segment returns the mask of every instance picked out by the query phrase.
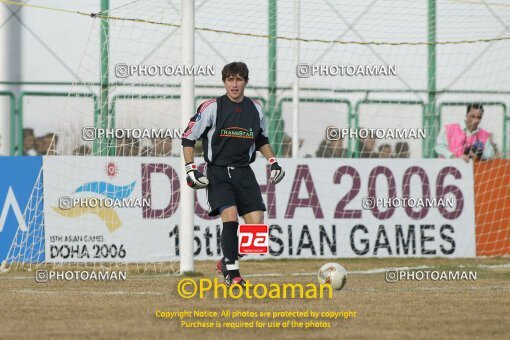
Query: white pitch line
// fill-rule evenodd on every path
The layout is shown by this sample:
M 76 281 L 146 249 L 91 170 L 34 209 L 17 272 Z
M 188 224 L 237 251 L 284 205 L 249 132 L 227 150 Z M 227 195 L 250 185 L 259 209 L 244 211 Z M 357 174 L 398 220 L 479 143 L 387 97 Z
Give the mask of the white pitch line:
M 112 292 L 104 291 L 85 291 L 81 290 L 69 291 L 49 291 L 37 290 L 25 289 L 23 290 L 12 290 L 10 291 L 16 293 L 39 294 L 57 294 L 62 296 L 67 294 L 72 295 L 79 295 L 83 294 L 96 295 L 159 295 L 165 295 L 164 293 L 147 291 L 145 292 L 139 292 L 117 291 L 110 291 Z
M 398 271 L 410 270 L 425 269 L 436 268 L 433 266 L 419 266 L 417 267 L 403 267 L 383 268 L 355 271 L 347 271 L 347 275 L 358 275 L 383 273 L 389 270 L 400 270 Z M 254 274 L 242 275 L 248 277 L 266 277 L 264 276 L 271 277 L 294 276 L 313 276 L 317 275 L 317 272 L 311 272 L 307 273 L 300 273 L 282 274 L 274 273 Z
M 400 267 L 378 268 L 355 271 L 347 271 L 347 274 L 352 275 L 366 275 L 383 273 L 389 270 L 393 270 L 402 271 L 409 270 L 432 269 L 438 266 L 417 266 L 415 267 Z M 245 277 L 273 277 L 296 276 L 313 276 L 317 275 L 317 272 L 307 272 L 303 273 L 273 273 L 251 274 L 242 275 Z M 127 274 L 127 280 L 134 279 L 144 279 L 144 280 L 152 278 L 180 278 L 180 274 L 152 274 L 148 275 L 140 274 L 131 275 Z M 463 268 L 470 268 L 477 269 L 475 268 L 490 269 L 510 269 L 510 263 L 505 264 L 489 265 L 482 264 L 471 266 L 461 265 L 456 267 Z M 35 280 L 35 276 L 4 276 L 0 275 L 0 281 L 13 279 L 15 280 L 30 279 Z M 209 276 L 201 276 L 205 278 Z M 200 276 L 196 277 L 200 279 Z
M 506 264 L 492 265 L 480 265 L 477 267 L 493 269 L 505 268 L 509 268 L 510 270 L 510 263 Z

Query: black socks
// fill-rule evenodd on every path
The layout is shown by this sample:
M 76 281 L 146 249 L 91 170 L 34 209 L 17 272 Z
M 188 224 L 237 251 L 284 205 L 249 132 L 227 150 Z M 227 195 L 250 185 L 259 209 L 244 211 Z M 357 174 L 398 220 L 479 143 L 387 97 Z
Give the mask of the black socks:
M 240 275 L 239 271 L 238 256 L 238 222 L 231 221 L 233 222 L 224 222 L 221 237 L 221 246 L 223 254 L 226 267 L 231 278 L 239 277 Z

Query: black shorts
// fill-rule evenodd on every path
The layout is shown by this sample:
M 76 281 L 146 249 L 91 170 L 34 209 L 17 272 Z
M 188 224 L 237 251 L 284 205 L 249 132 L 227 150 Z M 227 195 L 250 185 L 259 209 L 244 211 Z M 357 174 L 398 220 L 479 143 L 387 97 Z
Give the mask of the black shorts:
M 207 188 L 207 197 L 210 209 L 209 216 L 216 216 L 220 214 L 219 208 L 225 206 L 237 206 L 238 214 L 241 216 L 254 211 L 267 211 L 263 201 L 259 185 L 253 172 L 251 167 L 231 167 L 207 165 L 206 171 L 206 175 L 209 181 Z

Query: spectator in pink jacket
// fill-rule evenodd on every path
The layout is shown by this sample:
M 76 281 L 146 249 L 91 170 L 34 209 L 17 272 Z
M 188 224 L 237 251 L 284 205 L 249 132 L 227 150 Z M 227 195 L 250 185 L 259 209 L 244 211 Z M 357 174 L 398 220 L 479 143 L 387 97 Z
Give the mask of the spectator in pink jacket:
M 435 149 L 436 153 L 442 158 L 461 158 L 467 162 L 471 159 L 478 160 L 485 160 L 494 158 L 495 153 L 494 148 L 490 140 L 491 134 L 487 131 L 478 127 L 484 112 L 483 105 L 479 103 L 468 104 L 466 118 L 463 124 L 449 124 L 444 126 L 437 138 Z

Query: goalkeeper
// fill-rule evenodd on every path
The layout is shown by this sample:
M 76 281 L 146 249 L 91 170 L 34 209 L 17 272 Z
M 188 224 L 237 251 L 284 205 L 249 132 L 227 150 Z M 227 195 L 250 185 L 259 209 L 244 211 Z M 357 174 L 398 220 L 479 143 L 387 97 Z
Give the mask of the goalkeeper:
M 222 80 L 226 90 L 226 95 L 206 101 L 199 106 L 196 115 L 192 117 L 182 137 L 183 154 L 186 165 L 187 184 L 194 189 L 207 188 L 207 197 L 211 216 L 221 215 L 223 226 L 221 237 L 221 246 L 224 257 L 217 263 L 217 268 L 223 275 L 227 285 L 237 284 L 246 285 L 239 271 L 238 255 L 238 216 L 242 216 L 246 224 L 262 224 L 266 209 L 258 183 L 249 164 L 255 160 L 256 151 L 260 151 L 268 161 L 271 171 L 271 182 L 278 183 L 283 179 L 285 173 L 276 160 L 267 136 L 262 108 L 259 102 L 244 96 L 244 91 L 249 79 L 249 70 L 244 62 L 233 62 L 225 66 L 222 71 Z M 194 145 L 198 139 L 202 139 L 207 178 L 199 171 L 194 163 Z

